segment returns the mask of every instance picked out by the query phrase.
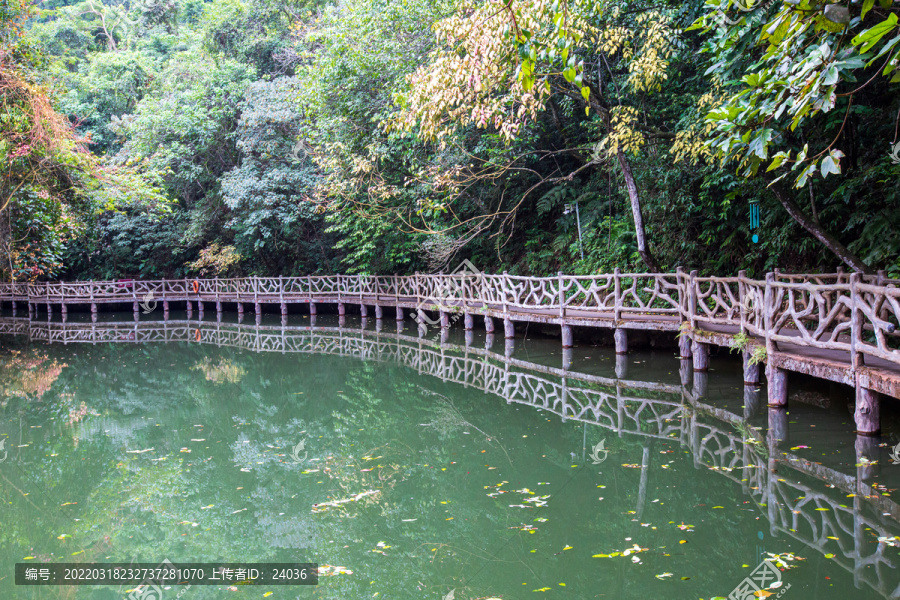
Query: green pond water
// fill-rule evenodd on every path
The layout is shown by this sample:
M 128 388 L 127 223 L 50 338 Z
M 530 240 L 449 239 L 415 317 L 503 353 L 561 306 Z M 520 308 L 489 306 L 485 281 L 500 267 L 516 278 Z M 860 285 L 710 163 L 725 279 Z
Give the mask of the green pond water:
M 900 592 L 900 513 L 890 496 L 900 477 L 889 455 L 898 432 L 888 399 L 882 439 L 856 440 L 847 391 L 799 380 L 787 412 L 769 414 L 762 391 L 745 393 L 738 355 L 714 355 L 708 379 L 682 384 L 674 350 L 637 350 L 618 360 L 610 348 L 582 342 L 564 362 L 559 341 L 525 333 L 507 350 L 501 335 L 486 349 L 485 333 L 453 330 L 443 345 L 433 329 L 420 339 L 409 319 L 399 336 L 393 319 L 376 331 L 376 323 L 320 314 L 311 332 L 308 317 L 292 314 L 286 327 L 266 316 L 259 325 L 227 315 L 225 323 L 171 323 L 104 313 L 95 325 L 71 315 L 68 324 L 2 319 L 10 333 L 0 337 L 0 433 L 6 455 L 0 464 L 0 598 L 131 598 L 133 586 L 15 586 L 14 564 L 58 562 L 313 562 L 322 568 L 318 586 L 170 586 L 161 598 L 383 599 L 726 598 L 767 556 L 779 555 L 781 585 L 761 594 L 790 599 L 896 598 Z

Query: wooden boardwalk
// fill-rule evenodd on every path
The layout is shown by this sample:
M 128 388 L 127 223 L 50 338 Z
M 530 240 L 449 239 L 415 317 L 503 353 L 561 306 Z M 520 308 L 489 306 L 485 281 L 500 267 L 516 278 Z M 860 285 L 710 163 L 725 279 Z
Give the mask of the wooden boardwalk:
M 880 396 L 900 397 L 900 280 L 856 273 L 798 274 L 768 273 L 763 281 L 748 278 L 742 271 L 735 277 L 703 277 L 680 270 L 671 274 L 620 273 L 585 276 L 526 277 L 463 271 L 451 274 L 399 276 L 350 275 L 221 279 L 192 279 L 148 281 L 18 283 L 0 284 L 0 302 L 11 302 L 14 311 L 27 304 L 28 319 L 36 319 L 42 307 L 49 319 L 58 305 L 64 322 L 71 305 L 89 305 L 95 321 L 99 305 L 130 305 L 136 321 L 142 310 L 162 304 L 164 319 L 168 321 L 171 303 L 183 304 L 192 320 L 195 306 L 202 326 L 205 308 L 214 306 L 218 316 L 231 304 L 242 317 L 246 303 L 252 305 L 258 320 L 264 305 L 278 305 L 283 316 L 291 304 L 303 304 L 315 315 L 317 304 L 336 304 L 339 316 L 345 314 L 347 304 L 359 306 L 364 318 L 372 306 L 379 321 L 388 307 L 401 322 L 410 310 L 420 328 L 437 327 L 446 329 L 461 316 L 464 328 L 471 331 L 478 316 L 489 334 L 495 333 L 495 321 L 502 321 L 504 338 L 515 338 L 515 321 L 560 325 L 564 348 L 573 346 L 573 326 L 614 329 L 617 354 L 628 352 L 628 330 L 668 331 L 679 336 L 680 357 L 696 372 L 707 371 L 710 345 L 729 347 L 742 343 L 745 383 L 757 386 L 762 376 L 753 356 L 765 364 L 769 406 L 780 407 L 787 403 L 787 372 L 803 373 L 856 388 L 856 424 L 858 433 L 873 436 L 880 432 Z

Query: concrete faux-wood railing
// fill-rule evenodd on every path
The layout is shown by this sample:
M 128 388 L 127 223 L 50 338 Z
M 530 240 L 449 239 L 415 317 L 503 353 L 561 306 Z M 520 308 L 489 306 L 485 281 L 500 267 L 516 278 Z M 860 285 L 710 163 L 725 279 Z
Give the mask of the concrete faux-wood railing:
M 787 399 L 787 371 L 794 371 L 852 386 L 856 389 L 855 421 L 860 434 L 876 434 L 880 431 L 879 394 L 900 398 L 900 281 L 861 273 L 801 274 L 768 273 L 763 280 L 750 279 L 741 271 L 737 277 L 702 277 L 679 269 L 675 274 L 620 273 L 584 276 L 527 277 L 504 274 L 439 274 L 403 276 L 348 275 L 225 279 L 191 279 L 148 281 L 62 282 L 0 284 L 0 301 L 28 304 L 29 318 L 35 318 L 39 306 L 45 306 L 49 319 L 54 305 L 60 305 L 64 321 L 72 304 L 89 304 L 94 320 L 100 304 L 131 303 L 137 321 L 142 303 L 162 301 L 164 320 L 169 318 L 170 302 L 184 303 L 190 320 L 195 302 L 202 321 L 205 304 L 215 303 L 217 315 L 222 315 L 224 303 L 235 303 L 241 319 L 245 304 L 253 304 L 258 321 L 264 304 L 279 304 L 283 316 L 289 304 L 306 304 L 314 315 L 317 303 L 334 303 L 343 317 L 347 304 L 358 304 L 363 318 L 374 305 L 376 319 L 382 319 L 385 306 L 394 309 L 397 321 L 403 321 L 405 309 L 415 309 L 420 328 L 435 323 L 446 329 L 461 314 L 467 331 L 474 327 L 474 315 L 483 316 L 486 332 L 494 334 L 494 319 L 502 319 L 507 340 L 515 337 L 514 322 L 536 322 L 561 325 L 563 347 L 573 346 L 572 326 L 613 328 L 617 353 L 627 352 L 627 330 L 680 331 L 680 358 L 692 360 L 694 371 L 707 371 L 710 344 L 728 347 L 743 341 L 745 383 L 757 385 L 761 377 L 753 356 L 766 363 L 769 406 L 785 406 Z M 438 312 L 438 319 L 430 320 L 431 312 Z

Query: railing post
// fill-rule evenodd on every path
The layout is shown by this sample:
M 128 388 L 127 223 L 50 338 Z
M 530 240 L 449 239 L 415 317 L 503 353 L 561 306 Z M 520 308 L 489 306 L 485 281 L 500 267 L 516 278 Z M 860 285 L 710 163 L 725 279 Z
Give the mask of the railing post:
M 850 356 L 851 370 L 855 373 L 857 369 L 863 366 L 864 362 L 862 353 L 859 352 L 859 346 L 862 341 L 863 326 L 862 321 L 862 312 L 859 307 L 860 300 L 857 289 L 862 275 L 858 272 L 853 272 L 850 276 L 851 323 L 850 342 Z
M 740 331 L 743 335 L 747 333 L 746 320 L 746 313 L 744 303 L 746 297 L 746 293 L 744 280 L 746 276 L 746 270 L 738 270 L 738 299 L 740 315 Z
M 841 283 L 844 275 L 844 269 L 842 265 L 840 265 L 836 268 L 837 280 L 836 278 L 836 283 Z
M 616 267 L 614 271 L 614 321 L 617 322 L 620 320 L 621 316 L 622 299 L 621 294 L 621 289 L 620 268 Z
M 560 270 L 558 273 L 558 281 L 559 289 L 558 293 L 559 309 L 559 315 L 561 319 L 565 319 L 565 304 L 564 283 L 563 274 Z
M 501 284 L 502 304 L 503 312 L 505 316 L 504 319 L 508 319 L 507 315 L 508 311 L 507 298 L 507 271 L 503 271 L 502 274 Z
M 698 275 L 698 270 L 692 270 L 689 275 L 688 284 L 688 313 L 691 330 L 697 329 L 696 328 L 697 300 L 698 302 L 697 291 L 696 278 Z
M 766 274 L 765 280 L 766 284 L 764 295 L 763 309 L 765 332 L 765 340 L 768 359 L 770 361 L 773 353 L 776 349 L 775 343 L 772 339 L 774 323 L 774 292 L 773 285 L 775 281 L 775 274 L 770 272 Z

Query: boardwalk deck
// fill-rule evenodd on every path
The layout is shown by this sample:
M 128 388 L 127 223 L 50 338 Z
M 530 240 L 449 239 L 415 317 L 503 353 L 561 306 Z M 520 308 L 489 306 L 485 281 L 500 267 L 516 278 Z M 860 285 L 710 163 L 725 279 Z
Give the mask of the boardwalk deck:
M 263 306 L 277 304 L 285 316 L 289 304 L 306 304 L 313 315 L 317 304 L 336 304 L 342 316 L 347 304 L 359 305 L 363 314 L 374 305 L 376 318 L 383 318 L 383 308 L 392 308 L 400 321 L 412 310 L 420 326 L 435 325 L 446 327 L 460 315 L 465 315 L 465 327 L 472 328 L 475 316 L 483 317 L 486 330 L 494 332 L 494 320 L 502 320 L 504 337 L 513 339 L 515 321 L 560 325 L 564 347 L 572 346 L 572 326 L 615 329 L 616 352 L 626 353 L 629 329 L 679 333 L 681 357 L 692 359 L 693 369 L 703 373 L 708 367 L 709 345 L 731 347 L 743 341 L 746 383 L 759 381 L 758 369 L 749 360 L 754 349 L 764 349 L 769 406 L 785 406 L 787 399 L 787 372 L 797 372 L 855 387 L 857 432 L 874 435 L 880 431 L 880 395 L 900 398 L 900 281 L 858 273 L 802 274 L 768 273 L 763 281 L 748 278 L 742 271 L 737 277 L 703 277 L 680 270 L 673 274 L 620 273 L 585 276 L 526 277 L 466 272 L 447 275 L 379 276 L 356 275 L 226 279 L 193 279 L 148 281 L 23 283 L 0 284 L 0 301 L 12 302 L 14 313 L 19 304 L 27 304 L 29 318 L 35 318 L 43 306 L 49 318 L 57 305 L 65 322 L 69 305 L 89 305 L 95 320 L 99 305 L 130 303 L 137 321 L 141 303 L 161 303 L 167 320 L 171 303 L 184 303 L 190 319 L 195 305 L 202 320 L 205 306 L 214 305 L 220 315 L 225 304 L 236 304 L 241 315 L 245 304 L 252 304 L 258 320 Z

